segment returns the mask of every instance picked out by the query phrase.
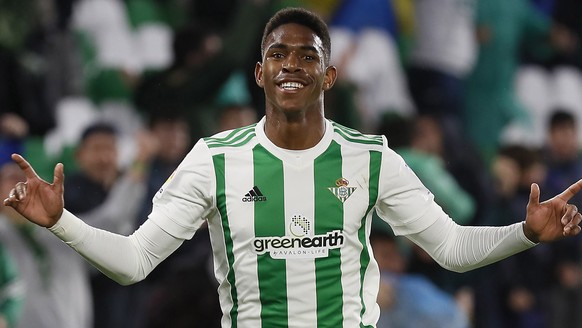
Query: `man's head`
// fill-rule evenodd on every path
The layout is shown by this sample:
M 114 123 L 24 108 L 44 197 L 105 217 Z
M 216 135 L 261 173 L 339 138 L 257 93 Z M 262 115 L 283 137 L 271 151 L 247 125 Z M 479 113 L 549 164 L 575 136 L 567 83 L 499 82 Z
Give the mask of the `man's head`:
M 86 128 L 83 132 L 75 154 L 75 158 L 79 167 L 90 179 L 107 187 L 111 185 L 116 179 L 118 172 L 118 159 L 117 136 L 115 128 L 109 124 L 105 123 L 96 123 Z
M 318 36 L 321 41 L 324 54 L 324 64 L 328 66 L 331 54 L 331 41 L 327 25 L 319 16 L 303 8 L 285 8 L 276 13 L 265 26 L 261 43 L 261 51 L 262 57 L 264 57 L 266 44 L 268 36 L 276 29 L 282 25 L 293 23 L 305 26 L 314 32 Z
M 174 164 L 182 160 L 190 148 L 191 137 L 189 124 L 186 118 L 176 112 L 170 111 L 161 111 L 151 114 L 149 125 L 150 129 L 159 144 L 159 148 L 157 154 L 157 158 L 165 163 Z
M 572 113 L 562 109 L 555 110 L 549 119 L 548 134 L 548 145 L 550 148 L 552 159 L 559 162 L 572 160 L 577 158 L 579 150 L 577 127 L 576 126 L 576 120 Z
M 257 63 L 255 70 L 255 76 L 257 84 L 264 89 L 267 103 L 267 115 L 271 109 L 288 113 L 313 112 L 323 112 L 323 92 L 329 90 L 335 82 L 337 75 L 336 68 L 328 65 L 331 47 L 328 30 L 324 21 L 316 15 L 304 9 L 298 8 L 287 8 L 278 12 L 267 24 L 264 31 L 262 43 L 262 62 Z

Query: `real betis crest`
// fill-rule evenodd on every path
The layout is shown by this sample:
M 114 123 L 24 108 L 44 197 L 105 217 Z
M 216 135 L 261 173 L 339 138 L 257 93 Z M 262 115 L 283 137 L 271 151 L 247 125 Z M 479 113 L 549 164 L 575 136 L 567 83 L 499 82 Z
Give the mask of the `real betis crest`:
M 346 201 L 353 193 L 355 191 L 356 187 L 348 187 L 349 182 L 347 179 L 343 178 L 339 178 L 336 182 L 336 187 L 328 187 L 328 191 L 329 189 L 342 203 Z

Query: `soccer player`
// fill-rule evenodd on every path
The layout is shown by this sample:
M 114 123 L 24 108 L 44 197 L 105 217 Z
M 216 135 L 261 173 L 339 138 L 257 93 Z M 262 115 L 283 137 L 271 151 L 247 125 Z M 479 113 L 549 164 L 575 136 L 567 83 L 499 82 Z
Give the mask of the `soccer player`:
M 324 95 L 336 81 L 336 68 L 328 65 L 331 47 L 326 25 L 319 17 L 303 9 L 289 8 L 276 13 L 265 27 L 262 42 L 262 60 L 255 67 L 256 83 L 265 90 L 267 115 L 256 124 L 200 139 L 153 199 L 153 209 L 147 221 L 130 236 L 118 235 L 89 226 L 66 210 L 63 203 L 63 165 L 56 164 L 52 185 L 40 179 L 26 160 L 16 153 L 12 158 L 26 174 L 26 182 L 17 183 L 4 202 L 35 223 L 46 227 L 104 273 L 121 284 L 129 284 L 142 280 L 186 239 L 191 238 L 203 223 L 208 223 L 213 248 L 215 272 L 223 315 L 222 327 L 375 327 L 380 312 L 376 300 L 379 282 L 378 266 L 372 255 L 368 238 L 374 209 L 400 235 L 404 235 L 422 247 L 445 268 L 460 272 L 483 266 L 544 242 L 578 234 L 581 214 L 567 201 L 582 189 L 582 179 L 552 199 L 539 203 L 539 186 L 533 184 L 524 222 L 502 227 L 466 227 L 455 224 L 434 201 L 432 196 L 398 155 L 388 147 L 384 136 L 366 135 L 328 120 L 324 117 Z

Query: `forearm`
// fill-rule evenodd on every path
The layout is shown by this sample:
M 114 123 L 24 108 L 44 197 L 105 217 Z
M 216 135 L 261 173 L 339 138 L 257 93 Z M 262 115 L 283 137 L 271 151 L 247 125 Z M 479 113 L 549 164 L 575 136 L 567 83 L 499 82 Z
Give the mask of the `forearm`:
M 137 230 L 129 236 L 116 234 L 90 226 L 69 212 L 65 210 L 59 221 L 48 229 L 62 240 L 108 277 L 123 285 L 128 285 L 142 280 L 162 261 L 182 244 L 183 239 L 178 239 L 168 234 L 153 222 L 148 220 Z
M 438 220 L 422 232 L 406 236 L 426 251 L 444 268 L 457 272 L 464 272 L 488 265 L 535 246 L 536 245 L 525 237 L 523 230 L 523 223 L 517 223 L 509 226 L 495 227 L 461 226 L 455 223 L 449 218 L 443 218 Z

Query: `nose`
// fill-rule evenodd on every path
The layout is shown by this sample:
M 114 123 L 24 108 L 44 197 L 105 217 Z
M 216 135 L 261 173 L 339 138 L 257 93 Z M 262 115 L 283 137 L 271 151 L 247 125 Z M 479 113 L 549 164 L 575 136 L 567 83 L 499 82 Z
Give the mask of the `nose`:
M 301 70 L 300 60 L 297 55 L 291 53 L 286 57 L 284 62 L 283 65 L 283 70 L 287 72 L 295 72 Z

